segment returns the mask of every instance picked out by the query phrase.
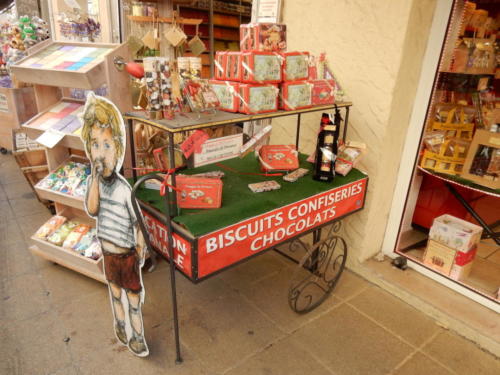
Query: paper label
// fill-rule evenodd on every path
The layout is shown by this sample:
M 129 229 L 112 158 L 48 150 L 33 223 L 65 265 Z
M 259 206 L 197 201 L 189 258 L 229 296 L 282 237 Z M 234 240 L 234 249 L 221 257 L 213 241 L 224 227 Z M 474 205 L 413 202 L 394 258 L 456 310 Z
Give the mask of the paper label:
M 281 81 L 281 64 L 278 56 L 274 55 L 254 55 L 254 77 L 256 81 Z
M 276 88 L 273 86 L 265 86 L 261 87 L 250 87 L 249 92 L 249 99 L 248 99 L 250 111 L 255 112 L 276 110 Z
M 286 63 L 285 78 L 288 80 L 294 80 L 307 79 L 309 74 L 308 55 L 291 55 L 286 57 Z
M 0 94 L 0 112 L 9 112 L 9 110 L 7 96 L 3 94 Z
M 201 130 L 195 130 L 191 136 L 182 143 L 180 147 L 186 158 L 188 158 L 195 152 L 199 151 L 204 143 L 209 137 L 208 134 Z
M 231 86 L 216 84 L 211 85 L 211 86 L 217 97 L 219 101 L 221 109 L 235 110 L 235 105 L 237 101 L 235 99 L 234 90 L 231 90 Z
M 311 88 L 307 83 L 302 85 L 289 85 L 288 87 L 287 98 L 285 98 L 289 107 L 294 108 L 298 108 L 307 106 L 311 105 Z
M 40 136 L 36 139 L 36 141 L 44 146 L 49 148 L 53 148 L 56 145 L 64 138 L 65 134 L 59 131 L 53 129 L 49 129 L 46 131 Z
M 243 134 L 239 134 L 207 140 L 203 145 L 200 153 L 194 153 L 194 166 L 197 167 L 237 157 L 239 156 L 243 142 Z

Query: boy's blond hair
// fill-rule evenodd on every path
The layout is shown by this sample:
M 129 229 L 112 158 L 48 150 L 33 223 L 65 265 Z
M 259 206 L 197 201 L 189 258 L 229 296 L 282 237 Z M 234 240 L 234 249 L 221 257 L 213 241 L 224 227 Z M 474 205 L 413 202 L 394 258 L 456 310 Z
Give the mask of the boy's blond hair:
M 118 161 L 123 156 L 124 150 L 124 146 L 122 143 L 122 138 L 123 136 L 119 120 L 121 115 L 117 111 L 114 106 L 106 101 L 99 98 L 92 94 L 88 95 L 83 115 L 83 125 L 81 133 L 81 137 L 85 145 L 87 153 L 90 157 L 91 151 L 91 131 L 93 126 L 97 126 L 101 128 L 110 128 L 114 140 L 117 153 L 116 158 Z

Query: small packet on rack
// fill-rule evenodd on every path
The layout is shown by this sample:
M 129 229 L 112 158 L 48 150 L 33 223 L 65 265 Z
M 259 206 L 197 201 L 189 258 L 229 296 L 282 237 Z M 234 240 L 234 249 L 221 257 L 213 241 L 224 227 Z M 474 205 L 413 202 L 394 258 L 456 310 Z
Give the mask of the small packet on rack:
M 366 152 L 366 146 L 364 143 L 351 141 L 343 145 L 339 146 L 338 154 L 335 165 L 335 172 L 345 177 L 352 169 L 355 165 L 360 160 L 362 155 Z
M 273 180 L 269 181 L 267 181 L 256 183 L 249 184 L 248 186 L 251 191 L 255 193 L 265 192 L 275 190 L 279 190 L 282 186 L 277 182 Z
M 300 168 L 296 170 L 283 176 L 283 180 L 289 182 L 295 182 L 302 177 L 308 174 L 309 172 L 309 170 L 304 168 Z
M 441 147 L 444 143 L 446 136 L 446 132 L 444 131 L 435 131 L 431 132 L 428 132 L 424 134 L 423 138 L 423 142 L 426 148 L 431 151 L 437 153 L 439 153 Z
M 65 248 L 72 249 L 90 229 L 90 227 L 89 226 L 84 224 L 80 224 L 72 230 L 64 241 L 63 244 L 63 248 Z
M 193 112 L 201 112 L 209 110 L 214 110 L 218 108 L 220 104 L 217 96 L 210 86 L 207 80 L 184 80 L 183 85 L 183 95 L 187 100 L 190 107 Z
M 70 233 L 78 224 L 77 222 L 72 221 L 68 221 L 62 225 L 54 232 L 49 236 L 47 237 L 47 241 L 57 246 L 61 246 L 67 237 Z

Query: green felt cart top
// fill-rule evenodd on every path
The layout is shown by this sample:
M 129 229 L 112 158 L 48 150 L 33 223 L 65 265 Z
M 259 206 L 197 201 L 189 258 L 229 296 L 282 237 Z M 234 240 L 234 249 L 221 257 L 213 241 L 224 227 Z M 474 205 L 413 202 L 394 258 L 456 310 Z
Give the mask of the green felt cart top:
M 242 159 L 238 158 L 227 160 L 217 164 L 213 164 L 183 171 L 184 174 L 193 174 L 217 170 L 224 170 L 222 204 L 221 208 L 200 210 L 188 209 L 180 209 L 179 215 L 174 217 L 174 221 L 184 227 L 195 237 L 210 233 L 241 221 L 273 210 L 340 186 L 366 178 L 365 174 L 354 168 L 346 177 L 337 175 L 332 182 L 320 182 L 312 179 L 312 164 L 308 163 L 305 155 L 299 155 L 300 167 L 309 169 L 310 173 L 296 182 L 292 183 L 284 181 L 281 176 L 265 177 L 267 176 L 242 174 L 234 171 L 239 171 L 243 173 L 261 173 L 259 162 L 252 153 Z M 137 192 L 137 198 L 149 204 L 164 213 L 164 197 L 160 196 L 159 191 L 141 187 Z M 248 184 L 269 180 L 275 180 L 281 185 L 281 189 L 268 192 L 254 193 L 248 188 Z

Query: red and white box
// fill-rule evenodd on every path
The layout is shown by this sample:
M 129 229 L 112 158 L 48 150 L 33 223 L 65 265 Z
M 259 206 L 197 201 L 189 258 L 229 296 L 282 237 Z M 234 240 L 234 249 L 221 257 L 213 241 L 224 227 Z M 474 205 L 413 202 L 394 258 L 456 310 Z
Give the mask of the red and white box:
M 262 171 L 269 172 L 290 171 L 299 168 L 298 153 L 295 145 L 263 145 L 259 151 L 259 159 Z
M 245 52 L 250 51 L 263 51 L 282 52 L 286 51 L 287 44 L 286 43 L 286 25 L 282 24 L 264 23 L 253 23 L 249 24 L 244 24 L 240 25 L 240 50 Z
M 281 85 L 280 102 L 280 109 L 289 110 L 294 110 L 308 108 L 312 107 L 312 85 L 307 81 L 298 81 L 296 82 L 286 82 Z
M 239 83 L 231 81 L 209 80 L 210 84 L 213 90 L 217 96 L 220 104 L 219 109 L 225 111 L 238 113 L 239 109 L 240 100 L 239 97 Z
M 282 80 L 282 57 L 280 54 L 272 52 L 259 52 L 254 51 L 250 52 L 242 52 L 241 67 L 242 77 L 241 81 L 245 83 L 256 83 L 260 84 L 267 83 L 280 83 Z
M 215 79 L 220 80 L 225 80 L 226 78 L 227 56 L 228 52 L 226 51 L 217 51 L 215 57 L 214 61 L 215 69 Z
M 278 102 L 279 90 L 277 85 L 273 84 L 239 84 L 239 90 L 240 98 L 239 111 L 240 113 L 251 114 L 274 112 L 278 110 Z
M 226 63 L 225 76 L 227 80 L 234 81 L 241 81 L 243 73 L 241 62 L 242 62 L 242 52 L 226 52 Z
M 477 253 L 477 247 L 475 247 L 467 252 L 457 251 L 455 257 L 454 263 L 451 269 L 449 277 L 456 280 L 461 280 L 469 276 L 474 262 L 475 257 Z
M 312 106 L 321 105 L 334 104 L 335 100 L 334 92 L 335 86 L 335 80 L 330 80 L 323 79 L 321 80 L 313 80 L 309 81 L 312 85 Z
M 281 54 L 283 59 L 283 81 L 290 81 L 309 80 L 309 63 L 310 57 L 309 52 L 286 52 Z
M 476 247 L 479 243 L 482 233 L 482 228 L 479 226 L 447 214 L 445 214 L 434 219 L 432 226 L 429 233 L 429 238 L 445 245 L 459 251 L 466 252 Z
M 177 203 L 180 208 L 195 209 L 208 209 L 221 207 L 222 199 L 222 190 L 223 184 L 220 179 L 208 178 L 193 177 L 185 175 L 176 175 L 176 181 L 177 189 L 176 193 L 177 199 Z

